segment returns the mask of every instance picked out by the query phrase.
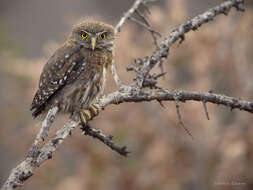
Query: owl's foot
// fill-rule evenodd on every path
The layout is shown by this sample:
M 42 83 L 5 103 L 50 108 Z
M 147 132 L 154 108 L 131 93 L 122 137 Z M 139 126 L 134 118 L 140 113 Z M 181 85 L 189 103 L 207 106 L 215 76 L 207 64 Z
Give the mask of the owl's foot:
M 80 109 L 80 118 L 83 125 L 86 125 L 87 121 L 91 119 L 91 114 L 89 110 L 82 109 L 81 111 Z
M 80 112 L 80 118 L 83 125 L 86 125 L 87 121 L 94 117 L 98 115 L 100 110 L 100 106 L 97 104 L 93 104 L 89 106 L 88 109 L 81 109 Z
M 100 106 L 97 104 L 94 104 L 90 105 L 88 109 L 89 109 L 89 111 L 94 115 L 92 116 L 97 116 L 98 115 L 100 110 Z

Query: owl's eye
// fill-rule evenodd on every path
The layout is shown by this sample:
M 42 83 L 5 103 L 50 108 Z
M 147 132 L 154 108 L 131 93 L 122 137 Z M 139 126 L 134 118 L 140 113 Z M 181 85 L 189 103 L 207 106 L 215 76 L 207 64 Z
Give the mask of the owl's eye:
M 82 31 L 81 35 L 82 39 L 86 39 L 88 36 L 88 34 L 87 33 Z
M 107 37 L 106 33 L 103 33 L 98 36 L 102 39 L 106 39 Z

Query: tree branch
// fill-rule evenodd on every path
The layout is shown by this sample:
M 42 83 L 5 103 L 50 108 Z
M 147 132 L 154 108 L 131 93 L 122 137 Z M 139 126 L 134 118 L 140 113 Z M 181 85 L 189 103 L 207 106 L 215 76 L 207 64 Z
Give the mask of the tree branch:
M 137 75 L 133 84 L 129 86 L 125 86 L 121 83 L 114 67 L 112 69 L 118 81 L 119 87 L 124 87 L 116 91 L 102 97 L 99 102 L 100 106 L 103 108 L 110 104 L 119 104 L 125 102 L 138 102 L 155 100 L 160 102 L 165 101 L 177 101 L 184 102 L 192 100 L 193 101 L 199 101 L 207 103 L 221 104 L 232 109 L 238 109 L 253 113 L 253 102 L 234 98 L 209 92 L 207 93 L 193 92 L 181 90 L 169 90 L 156 87 L 156 79 L 162 75 L 150 75 L 149 73 L 153 67 L 162 61 L 162 59 L 167 58 L 169 49 L 177 40 L 181 40 L 180 43 L 184 40 L 184 35 L 191 30 L 197 30 L 201 25 L 210 21 L 216 16 L 220 14 L 227 14 L 234 6 L 238 11 L 242 11 L 243 0 L 228 0 L 220 5 L 204 13 L 181 25 L 162 41 L 156 50 L 152 54 L 151 56 L 143 59 L 137 59 L 140 61 L 133 68 Z M 45 138 L 53 122 L 55 116 L 58 110 L 57 108 L 53 108 L 48 114 L 45 121 L 43 122 L 41 131 L 38 134 L 33 144 L 29 150 L 24 160 L 16 167 L 12 170 L 10 175 L 0 190 L 11 190 L 23 185 L 26 180 L 33 175 L 36 168 L 40 167 L 42 163 L 52 158 L 52 154 L 56 151 L 59 146 L 72 133 L 70 132 L 80 125 L 78 114 L 73 114 L 63 127 L 57 131 L 55 135 L 45 143 L 43 145 L 39 145 L 39 138 Z M 145 6 L 146 0 L 136 0 L 133 6 L 129 10 L 121 19 L 115 28 L 115 33 L 119 32 L 120 28 L 132 15 L 143 2 Z M 90 128 L 90 136 L 95 136 L 113 149 L 114 145 L 112 142 L 107 142 L 108 138 L 101 133 L 96 133 L 95 129 Z M 127 150 L 123 147 L 123 152 Z
M 87 126 L 82 126 L 81 130 L 82 130 L 84 135 L 90 136 L 94 138 L 99 140 L 116 152 L 123 156 L 127 156 L 130 152 L 128 151 L 126 146 L 121 147 L 117 145 L 114 144 L 112 140 L 113 138 L 113 136 L 108 136 L 104 135 L 101 131 L 90 127 L 91 126 L 85 125 Z
M 119 31 L 120 33 L 120 29 L 122 26 L 126 21 L 128 19 L 136 12 L 134 11 L 137 11 L 142 3 L 143 3 L 147 0 L 136 0 L 133 5 L 121 18 L 117 25 L 115 27 L 115 33 L 116 35 Z
M 148 59 L 142 60 L 142 65 L 143 65 L 141 69 L 137 74 L 136 83 L 137 86 L 142 87 L 145 80 L 150 71 L 153 67 L 159 63 L 168 56 L 169 49 L 176 41 L 181 40 L 179 41 L 180 45 L 184 40 L 185 38 L 185 34 L 192 30 L 193 31 L 197 30 L 202 24 L 207 23 L 211 21 L 218 15 L 223 14 L 227 15 L 230 10 L 234 7 L 238 11 L 245 11 L 242 7 L 243 3 L 244 5 L 244 0 L 228 0 L 217 6 L 201 14 L 181 25 L 176 29 L 171 32 L 169 36 L 164 39 Z
M 58 111 L 58 107 L 53 107 L 55 108 L 50 109 L 47 114 L 47 115 L 42 124 L 42 126 L 39 133 L 38 133 L 34 142 L 34 145 L 37 145 L 42 138 L 43 141 L 47 138 L 49 130 L 55 119 L 55 117 Z
M 206 93 L 196 92 L 181 90 L 176 90 L 156 89 L 152 90 L 144 89 L 140 89 L 133 87 L 128 91 L 123 92 L 117 91 L 113 93 L 107 95 L 102 98 L 100 102 L 100 106 L 104 107 L 110 104 L 118 104 L 126 102 L 139 102 L 156 100 L 159 101 L 175 101 L 177 100 L 183 102 L 190 101 L 194 101 L 207 102 L 228 107 L 231 109 L 237 109 L 245 111 L 253 114 L 253 101 L 247 101 L 223 95 L 208 92 Z

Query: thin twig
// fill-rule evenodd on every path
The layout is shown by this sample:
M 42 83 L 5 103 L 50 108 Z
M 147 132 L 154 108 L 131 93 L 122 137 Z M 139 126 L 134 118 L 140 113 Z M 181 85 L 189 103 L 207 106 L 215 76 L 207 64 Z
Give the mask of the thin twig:
M 131 152 L 127 151 L 127 147 L 125 146 L 122 147 L 115 144 L 112 140 L 113 136 L 108 136 L 104 135 L 101 131 L 90 127 L 89 125 L 84 125 L 86 126 L 82 126 L 81 130 L 83 131 L 83 135 L 87 135 L 97 139 L 101 141 L 101 142 L 105 144 L 110 148 L 118 153 L 123 156 L 126 156 Z
M 145 16 L 138 8 L 136 11 L 136 13 L 142 20 L 147 26 L 151 26 L 150 25 Z
M 118 88 L 120 89 L 124 88 L 124 86 L 120 79 L 119 78 L 119 77 L 116 70 L 115 65 L 115 63 L 113 59 L 111 66 L 111 72 L 115 82 Z
M 176 110 L 178 118 L 179 123 L 190 137 L 193 139 L 193 135 L 191 133 L 186 127 L 183 122 L 180 111 L 179 107 L 180 109 L 179 104 L 178 96 L 176 93 L 175 98 Z
M 158 47 L 157 39 L 157 35 L 159 37 L 161 37 L 161 34 L 153 29 L 148 25 L 147 25 L 143 22 L 133 17 L 130 17 L 129 19 L 134 22 L 148 30 L 151 34 L 152 35 L 155 46 Z
M 145 28 L 151 33 L 155 45 L 157 48 L 158 43 L 157 42 L 157 37 L 161 37 L 160 33 L 154 30 L 150 27 L 150 25 L 145 17 L 140 11 L 139 9 L 141 5 L 143 6 L 148 13 L 150 13 L 148 9 L 147 4 L 151 2 L 155 2 L 157 0 L 136 0 L 132 7 L 123 15 L 119 22 L 115 27 L 114 30 L 115 34 L 116 34 L 121 31 L 120 30 L 121 26 L 129 19 L 135 22 Z M 118 88 L 122 89 L 127 87 L 120 81 L 120 80 L 116 70 L 115 67 L 115 62 L 113 61 L 111 65 L 111 71 L 115 82 Z M 141 17 L 142 21 L 140 21 L 136 19 L 133 17 L 134 13 L 135 13 Z M 162 70 L 162 65 L 161 67 L 161 72 Z
M 207 120 L 210 120 L 207 108 L 206 103 L 206 101 L 202 101 L 205 113 Z
M 140 20 L 133 18 L 135 17 L 130 17 L 130 21 L 131 20 L 135 22 L 141 26 L 147 29 L 150 33 L 153 39 L 153 41 L 156 47 L 158 47 L 157 37 L 160 38 L 161 36 L 161 34 L 157 31 L 151 28 L 151 27 L 148 21 L 144 15 L 141 11 L 137 9 L 136 12 L 136 13 L 141 19 L 141 21 L 138 21 Z
M 132 6 L 121 18 L 117 25 L 115 26 L 114 30 L 115 36 L 119 31 L 120 33 L 120 29 L 125 22 L 131 17 L 145 0 L 136 0 Z M 125 88 L 125 84 L 124 86 L 123 84 L 120 80 L 116 70 L 115 62 L 113 59 L 111 66 L 111 72 L 115 82 L 118 88 L 122 89 Z
M 119 31 L 120 33 L 120 30 L 121 26 L 125 23 L 127 19 L 129 19 L 140 6 L 144 1 L 145 0 L 136 0 L 131 8 L 125 13 L 123 17 L 121 17 L 120 21 L 118 23 L 115 27 L 115 33 L 116 35 Z

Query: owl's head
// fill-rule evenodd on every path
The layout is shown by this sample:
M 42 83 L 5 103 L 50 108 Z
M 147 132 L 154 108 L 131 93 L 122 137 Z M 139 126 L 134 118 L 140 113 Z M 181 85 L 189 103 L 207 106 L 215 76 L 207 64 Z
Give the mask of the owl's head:
M 82 47 L 89 50 L 97 50 L 99 49 L 104 50 L 111 51 L 113 50 L 114 42 L 114 30 L 113 26 L 101 22 L 91 21 L 87 21 L 89 22 L 84 22 L 73 27 L 72 31 L 68 39 L 71 43 Z

